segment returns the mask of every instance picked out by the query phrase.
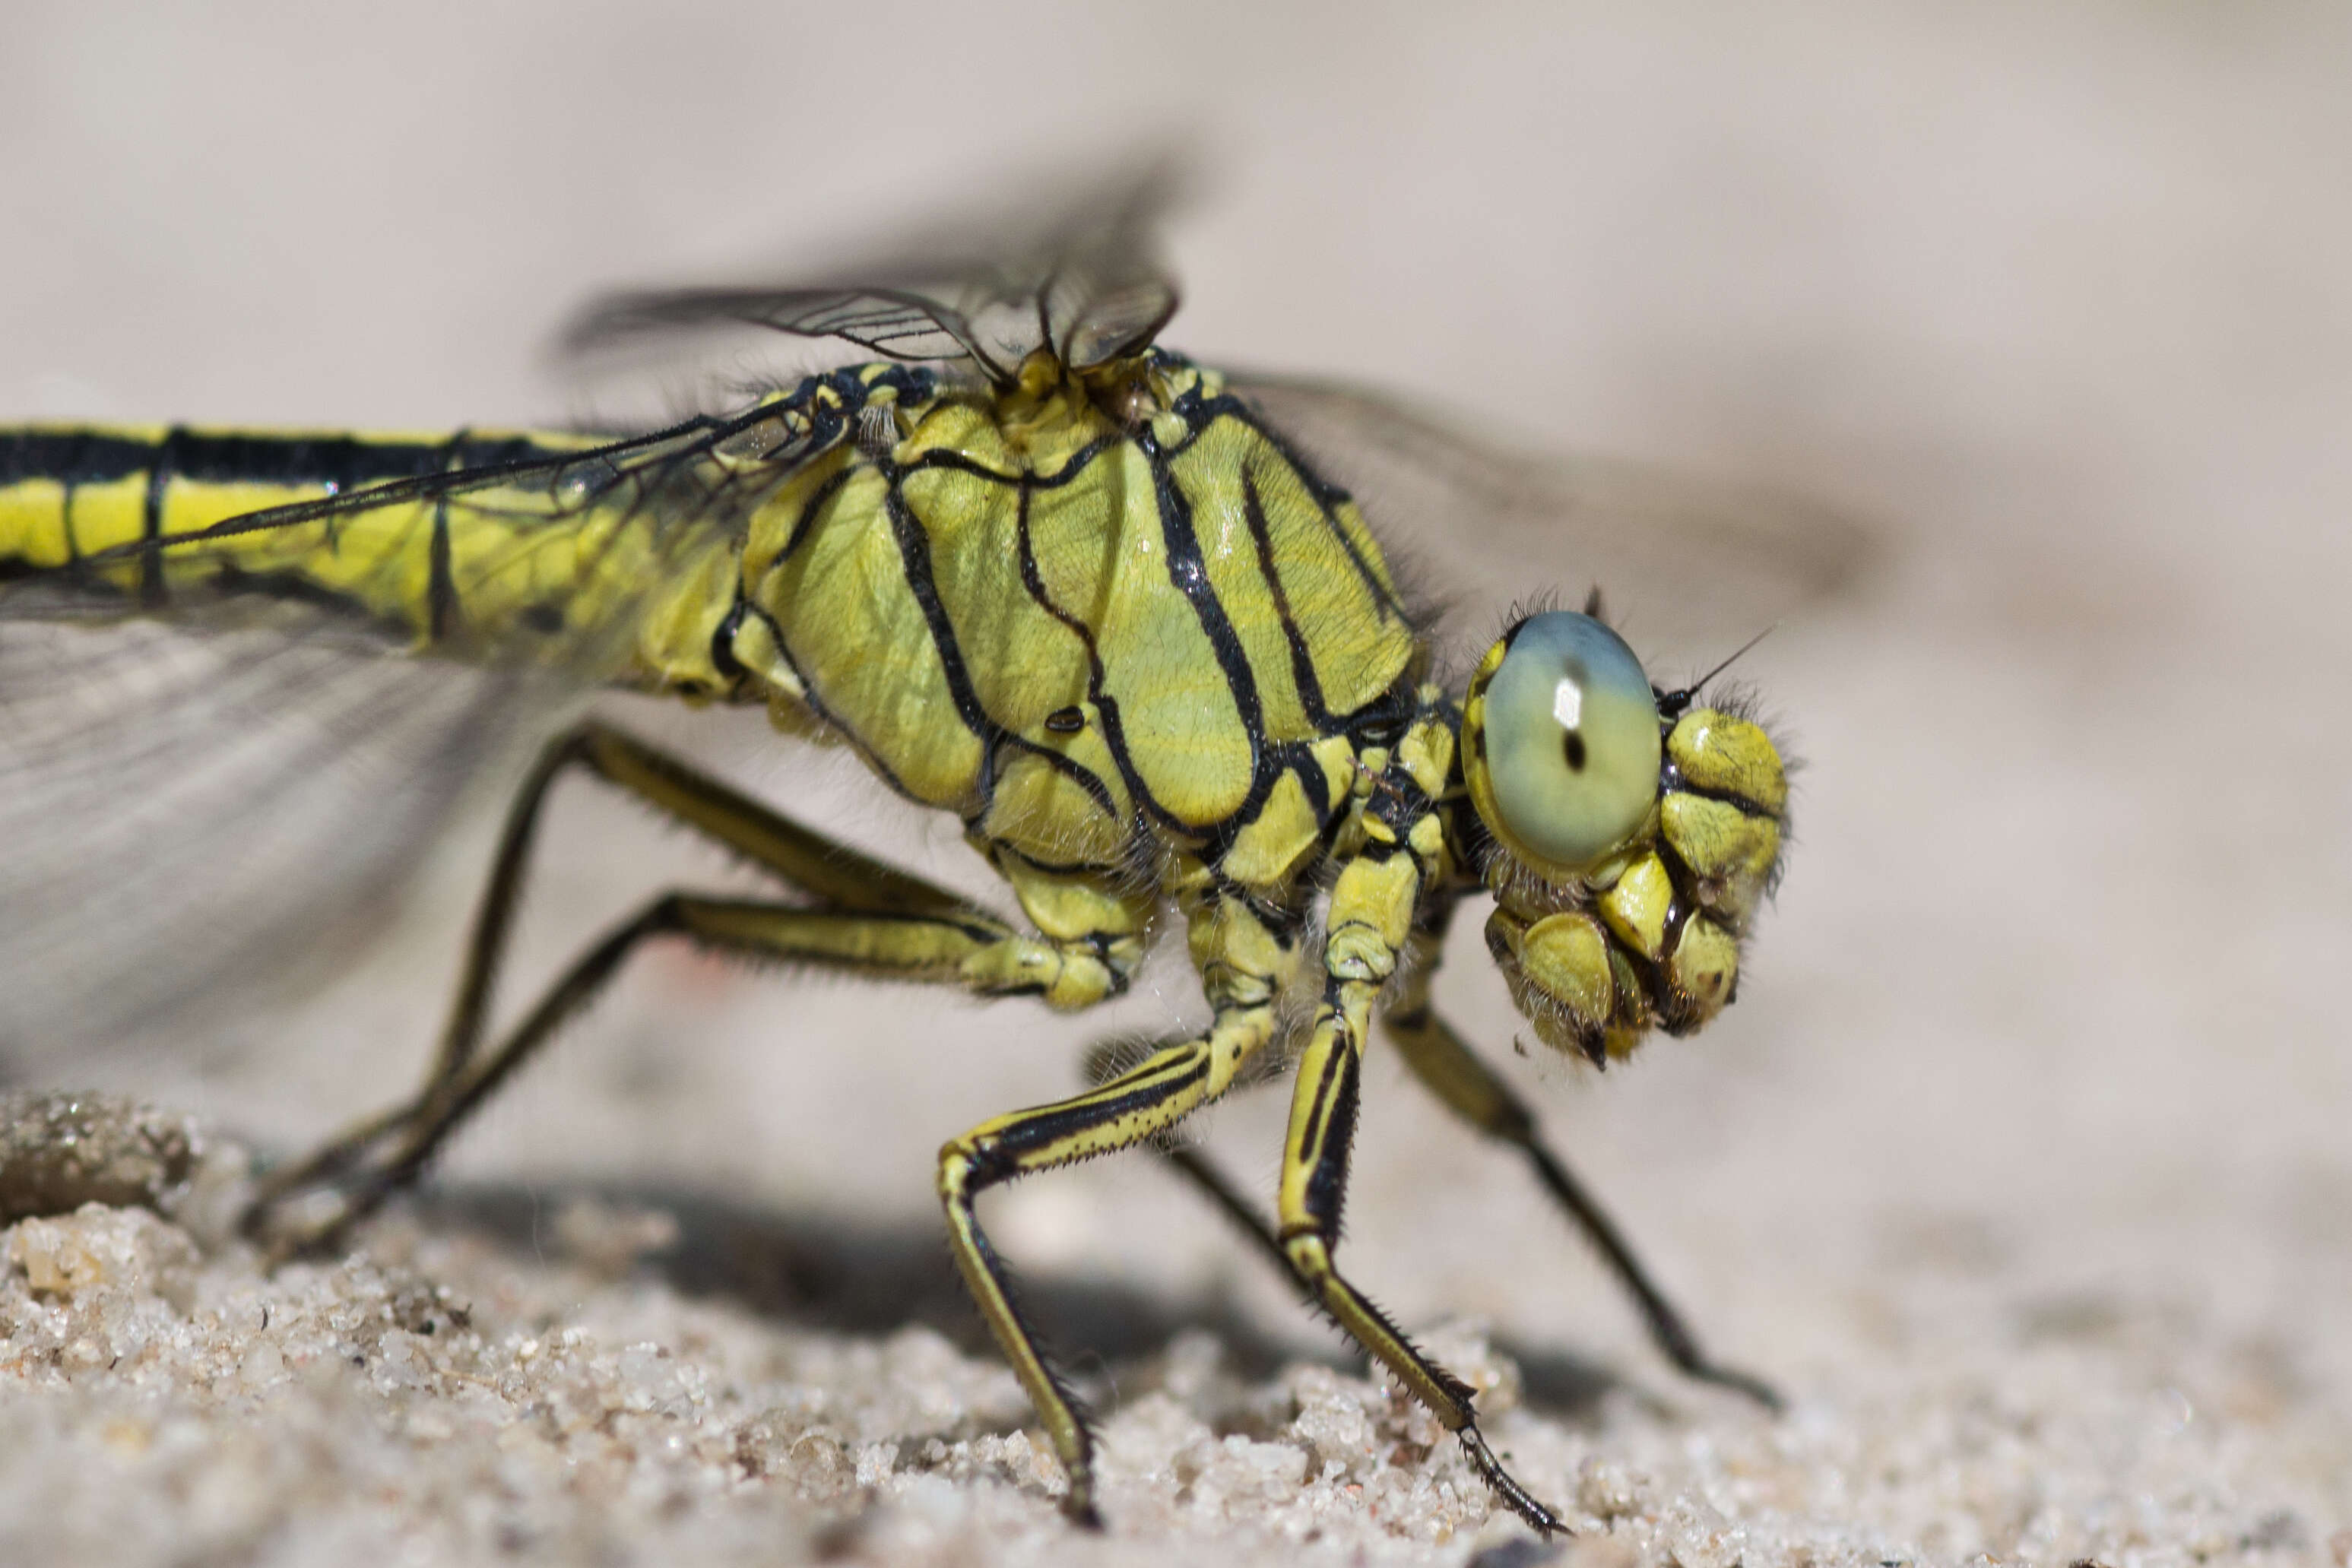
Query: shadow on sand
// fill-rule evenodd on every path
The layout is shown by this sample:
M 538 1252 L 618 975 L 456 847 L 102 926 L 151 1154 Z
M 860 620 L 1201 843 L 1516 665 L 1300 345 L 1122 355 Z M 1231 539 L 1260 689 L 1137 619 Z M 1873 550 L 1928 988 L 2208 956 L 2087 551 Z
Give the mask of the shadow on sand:
M 986 1331 L 953 1269 L 940 1228 L 773 1208 L 731 1200 L 688 1186 L 587 1184 L 566 1194 L 667 1214 L 677 1224 L 677 1242 L 642 1263 L 684 1295 L 728 1301 L 771 1319 L 826 1332 L 870 1336 L 920 1323 L 973 1354 L 993 1354 Z M 1233 1373 L 1252 1381 L 1271 1377 L 1285 1364 L 1307 1360 L 1360 1375 L 1361 1361 L 1333 1342 L 1318 1346 L 1300 1334 L 1273 1332 L 1223 1288 L 1204 1288 L 1174 1296 L 1082 1271 L 1024 1270 L 1019 1280 L 1023 1303 L 1073 1369 L 1100 1363 L 1114 1368 L 1151 1359 L 1184 1331 L 1206 1332 L 1219 1342 Z M 549 1245 L 547 1228 L 555 1207 L 546 1187 L 519 1183 L 430 1186 L 412 1199 L 427 1212 L 474 1228 L 520 1251 Z M 1622 1380 L 1614 1372 L 1570 1354 L 1497 1335 L 1494 1345 L 1521 1367 L 1528 1404 L 1557 1417 L 1585 1416 Z

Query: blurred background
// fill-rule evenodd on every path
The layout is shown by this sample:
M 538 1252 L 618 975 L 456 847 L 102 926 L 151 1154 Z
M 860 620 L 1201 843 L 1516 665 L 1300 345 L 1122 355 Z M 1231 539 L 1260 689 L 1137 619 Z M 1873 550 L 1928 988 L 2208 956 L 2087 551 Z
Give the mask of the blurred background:
M 1497 439 L 1753 477 L 1865 524 L 1878 548 L 1854 591 L 1793 611 L 1744 664 L 1804 758 L 1788 876 L 1732 1014 L 1600 1080 L 1538 1060 L 1511 1068 L 1716 1347 L 1806 1392 L 1888 1385 L 2042 1323 L 2174 1313 L 2334 1400 L 2352 1379 L 2352 1071 L 2340 1000 L 2352 946 L 2343 604 L 2352 484 L 2351 16 L 2326 5 L 1255 6 L 414 5 L 334 16 L 297 5 L 0 11 L 0 416 L 419 427 L 563 421 L 581 399 L 541 371 L 547 331 L 601 287 L 820 262 L 1027 172 L 1155 141 L 1194 149 L 1206 179 L 1169 236 L 1189 298 L 1167 340 L 1206 360 L 1348 376 L 1434 400 Z M 538 1193 L 634 1183 L 929 1249 L 932 1151 L 981 1117 L 1066 1092 L 1082 1044 L 1107 1028 L 1159 1030 L 1199 1008 L 1178 964 L 1103 1020 L 744 976 L 668 951 L 637 963 L 601 1009 L 461 1140 L 444 1178 Z M 1410 1322 L 1478 1313 L 1519 1345 L 1664 1382 L 1625 1308 L 1511 1162 L 1462 1136 L 1386 1061 L 1370 1079 L 1349 1251 L 1355 1275 Z M 179 1052 L 42 1066 L 44 1076 L 130 1083 L 288 1146 L 401 1091 L 424 1062 L 488 839 L 461 831 L 404 930 L 330 995 L 223 1026 Z M 1055 1175 L 994 1200 L 1001 1240 L 1034 1274 L 1216 1301 L 1304 1348 L 1328 1343 L 1206 1211 L 1142 1161 Z M 552 815 L 509 1001 L 652 887 L 730 874 L 694 845 L 577 785 Z M 911 816 L 847 764 L 688 714 L 644 720 L 863 843 L 976 888 L 952 826 Z M 1516 1023 L 1467 920 L 1440 997 L 1490 1055 L 1508 1062 Z M 1207 1136 L 1234 1172 L 1270 1192 L 1282 1106 L 1275 1093 L 1219 1111 Z M 1755 630 L 1743 622 L 1663 661 L 1685 671 Z M 1507 563 L 1580 592 L 1577 560 Z

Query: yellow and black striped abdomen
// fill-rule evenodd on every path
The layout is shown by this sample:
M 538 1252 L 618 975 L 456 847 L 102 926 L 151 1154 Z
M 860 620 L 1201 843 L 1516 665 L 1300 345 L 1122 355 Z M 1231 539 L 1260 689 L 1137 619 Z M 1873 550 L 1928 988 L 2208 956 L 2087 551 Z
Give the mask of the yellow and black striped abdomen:
M 1282 789 L 1305 808 L 1303 841 L 1272 851 L 1268 865 L 1304 852 L 1346 785 L 1349 726 L 1407 681 L 1421 652 L 1382 561 L 1349 501 L 1318 482 L 1207 374 L 1169 356 L 1155 362 L 1160 412 L 1133 425 L 1115 422 L 1073 385 L 1037 394 L 954 393 L 894 410 L 899 438 L 887 452 L 843 450 L 794 478 L 754 519 L 744 551 L 745 606 L 733 647 L 740 663 L 847 736 L 906 794 L 961 813 L 982 835 L 1049 866 L 1113 866 L 1127 860 L 1138 821 L 1195 844 L 1231 839 Z
M 418 646 L 478 647 L 579 612 L 583 561 L 606 561 L 614 527 L 572 517 L 559 530 L 545 526 L 558 507 L 551 485 L 485 488 L 199 540 L 193 537 L 248 514 L 440 474 L 541 462 L 598 445 L 594 437 L 534 434 L 372 434 L 213 431 L 187 427 L 125 427 L 0 431 L 0 579 L 48 579 L 81 593 L 119 596 L 126 612 L 154 614 L 223 599 L 302 599 Z

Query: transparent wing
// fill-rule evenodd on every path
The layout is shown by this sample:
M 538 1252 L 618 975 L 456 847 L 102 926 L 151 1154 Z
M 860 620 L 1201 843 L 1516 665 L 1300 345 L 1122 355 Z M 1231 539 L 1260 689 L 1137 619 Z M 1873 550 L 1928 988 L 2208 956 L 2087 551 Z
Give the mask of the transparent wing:
M 445 819 L 563 721 L 569 689 L 540 674 L 389 658 L 257 620 L 205 629 L 148 621 L 89 626 L 0 622 L 0 896 L 9 934 L 0 947 L 0 1049 L 11 1061 L 56 1061 L 169 1026 L 184 1030 L 216 1008 L 323 976 L 393 909 Z
M 1155 235 L 1181 182 L 1176 164 L 1163 158 L 1065 186 L 1061 201 L 1048 204 L 1002 194 L 982 213 L 913 235 L 836 272 L 838 280 L 619 293 L 593 303 L 571 324 L 558 342 L 559 357 L 578 366 L 612 353 L 670 348 L 707 354 L 712 329 L 751 328 L 812 339 L 836 338 L 894 359 L 971 361 L 993 382 L 1008 382 L 1028 354 L 1043 347 L 1079 371 L 1138 351 L 1149 343 L 1178 308 L 1179 289 L 1158 256 Z
M 1418 596 L 1433 601 L 1453 657 L 1475 661 L 1514 610 L 1549 596 L 1574 607 L 1598 588 L 1611 619 L 1650 660 L 1717 657 L 1763 628 L 1862 587 L 1879 551 L 1866 525 L 1820 503 L 1752 485 L 1621 459 L 1533 455 L 1483 439 L 1452 422 L 1382 394 L 1322 382 L 1237 374 L 1228 383 L 1328 478 L 1352 492 Z
M 626 340 L 694 332 L 715 324 L 746 326 L 809 338 L 836 338 L 898 361 L 935 361 L 977 355 L 972 326 L 960 309 L 915 291 L 877 287 L 721 288 L 617 294 L 599 301 L 567 329 L 562 345 L 567 353 L 586 354 Z
M 733 544 L 748 509 L 798 464 L 817 436 L 778 422 L 772 407 L 561 455 L 436 474 L 236 517 L 170 545 L 179 566 L 166 609 L 139 612 L 134 558 L 104 558 L 8 582 L 0 598 L 0 1047 L 17 1061 L 88 1049 L 330 967 L 402 891 L 450 812 L 516 771 L 602 685 L 625 673 L 638 622 L 665 591 L 695 580 Z M 415 551 L 394 545 L 439 518 L 457 542 L 444 581 L 458 608 L 520 573 L 541 594 L 531 610 L 499 627 L 449 625 L 430 640 L 380 608 L 399 595 L 362 571 L 334 592 L 254 570 L 255 545 L 336 528 L 350 541 L 373 528 L 383 574 L 413 573 Z

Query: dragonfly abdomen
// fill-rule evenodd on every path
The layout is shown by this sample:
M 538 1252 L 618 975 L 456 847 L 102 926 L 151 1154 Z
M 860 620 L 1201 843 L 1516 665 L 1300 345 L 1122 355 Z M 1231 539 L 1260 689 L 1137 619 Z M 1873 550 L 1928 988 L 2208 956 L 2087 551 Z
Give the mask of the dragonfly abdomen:
M 210 430 L 179 426 L 103 426 L 0 430 L 0 578 L 40 580 L 85 598 L 118 600 L 127 613 L 159 613 L 228 597 L 304 599 L 426 645 L 449 639 L 487 608 L 512 616 L 520 605 L 475 605 L 464 558 L 494 544 L 470 521 L 461 537 L 450 526 L 446 502 L 429 501 L 236 533 L 231 518 L 456 470 L 541 461 L 596 444 L 593 438 L 518 433 L 390 434 Z

